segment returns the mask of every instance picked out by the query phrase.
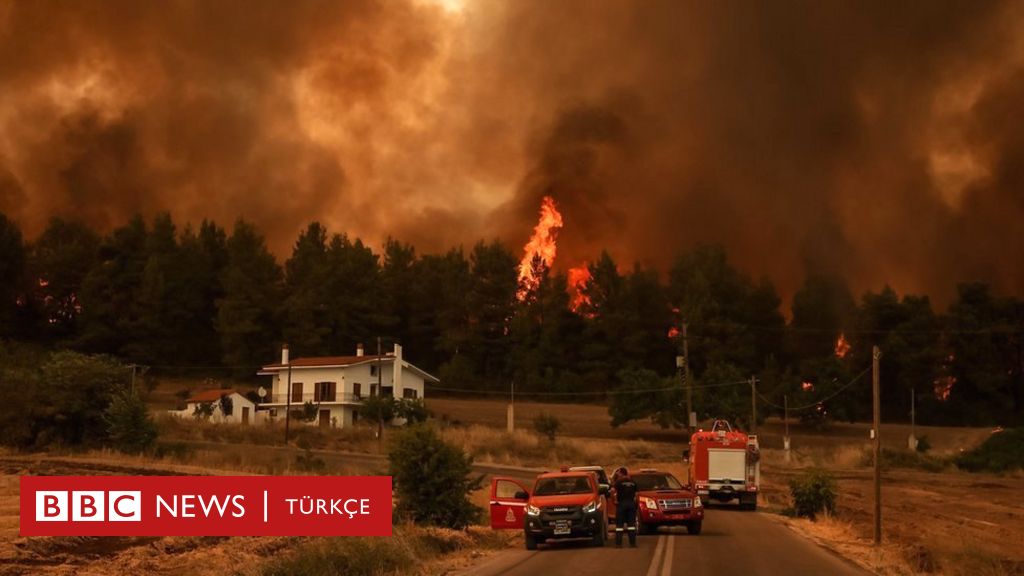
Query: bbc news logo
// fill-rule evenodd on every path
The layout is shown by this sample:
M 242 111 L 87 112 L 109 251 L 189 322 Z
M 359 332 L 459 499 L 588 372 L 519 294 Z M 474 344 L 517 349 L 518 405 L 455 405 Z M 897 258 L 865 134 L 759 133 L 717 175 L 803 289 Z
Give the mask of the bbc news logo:
M 22 476 L 20 480 L 20 535 L 25 536 L 390 536 L 392 528 L 392 479 L 388 476 L 343 477 L 179 476 Z
M 99 491 L 92 490 L 88 491 L 36 491 L 35 521 L 40 522 L 82 522 L 141 522 L 141 491 Z

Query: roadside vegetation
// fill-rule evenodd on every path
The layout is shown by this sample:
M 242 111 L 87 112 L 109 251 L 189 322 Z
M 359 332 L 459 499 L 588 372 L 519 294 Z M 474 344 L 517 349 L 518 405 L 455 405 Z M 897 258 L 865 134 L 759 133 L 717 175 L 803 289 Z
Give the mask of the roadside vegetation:
M 820 469 L 808 469 L 798 477 L 790 481 L 789 485 L 793 503 L 792 509 L 788 510 L 792 515 L 809 518 L 813 520 L 820 514 L 834 515 L 836 511 L 837 485 L 834 476 L 826 470 Z
M 962 469 L 974 472 L 984 471 L 1001 473 L 1017 470 L 1024 470 L 1024 428 L 1002 430 L 994 433 L 980 446 L 956 458 L 956 465 Z
M 422 527 L 407 523 L 395 525 L 391 538 L 315 538 L 305 539 L 290 547 L 283 558 L 270 561 L 262 570 L 263 576 L 290 576 L 298 574 L 313 576 L 335 576 L 341 574 L 349 576 L 379 576 L 385 574 L 404 574 L 426 572 L 429 562 L 463 554 L 477 553 L 481 550 L 498 549 L 507 546 L 507 535 L 486 528 L 474 527 L 462 531 L 433 527 Z

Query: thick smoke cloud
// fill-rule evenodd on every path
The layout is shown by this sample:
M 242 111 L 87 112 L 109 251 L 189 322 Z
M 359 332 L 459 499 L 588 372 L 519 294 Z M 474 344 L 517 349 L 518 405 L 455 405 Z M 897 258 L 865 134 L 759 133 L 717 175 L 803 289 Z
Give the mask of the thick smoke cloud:
M 1024 10 L 1013 2 L 787 2 L 633 2 L 625 0 L 545 2 L 372 2 L 181 2 L 168 4 L 108 2 L 103 5 L 37 1 L 0 3 L 0 208 L 36 234 L 50 215 L 74 216 L 106 229 L 137 213 L 171 210 L 179 222 L 213 218 L 226 224 L 240 216 L 256 221 L 282 256 L 300 229 L 312 218 L 376 243 L 389 234 L 433 250 L 497 234 L 517 247 L 526 241 L 543 194 L 556 197 L 566 219 L 559 246 L 560 266 L 573 266 L 606 248 L 627 267 L 634 259 L 664 269 L 676 253 L 700 242 L 723 242 L 742 269 L 770 277 L 789 295 L 809 270 L 840 273 L 859 291 L 889 284 L 949 301 L 956 281 L 989 280 L 1005 291 L 1024 294 L 1024 124 L 1019 110 L 1024 91 Z

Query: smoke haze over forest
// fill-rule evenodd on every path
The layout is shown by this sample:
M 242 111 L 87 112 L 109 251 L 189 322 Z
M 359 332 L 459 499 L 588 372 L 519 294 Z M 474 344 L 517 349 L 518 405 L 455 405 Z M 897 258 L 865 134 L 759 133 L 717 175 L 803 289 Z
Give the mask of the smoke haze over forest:
M 663 269 L 675 254 L 700 242 L 721 242 L 741 269 L 770 277 L 788 298 L 809 270 L 841 273 L 858 292 L 888 283 L 901 292 L 923 292 L 947 303 L 960 280 L 984 280 L 1009 293 L 1024 293 L 1024 7 L 1014 2 L 631 2 L 354 1 L 105 3 L 0 0 L 0 208 L 33 238 L 52 216 L 81 219 L 101 231 L 123 224 L 132 214 L 170 211 L 179 224 L 210 218 L 227 225 L 240 216 L 255 222 L 281 258 L 311 219 L 377 244 L 390 235 L 430 251 L 497 236 L 519 248 L 533 229 L 542 196 L 552 195 L 564 216 L 556 267 L 565 270 L 607 248 L 621 264 L 636 260 Z

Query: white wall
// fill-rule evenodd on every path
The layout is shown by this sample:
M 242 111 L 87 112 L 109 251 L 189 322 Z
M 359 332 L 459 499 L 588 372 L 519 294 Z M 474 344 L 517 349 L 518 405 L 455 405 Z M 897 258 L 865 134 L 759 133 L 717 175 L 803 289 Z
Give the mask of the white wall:
M 291 372 L 291 382 L 302 384 L 303 401 L 314 399 L 314 387 L 317 382 L 336 382 L 338 394 L 343 394 L 347 401 L 354 392 L 354 383 L 361 383 L 361 395 L 365 397 L 370 395 L 371 386 L 378 384 L 378 376 L 370 374 L 376 366 L 375 362 L 341 368 L 293 368 Z M 272 402 L 287 402 L 288 373 L 285 368 L 274 376 L 272 382 Z M 393 376 L 390 359 L 385 359 L 381 364 L 381 381 L 383 387 L 393 386 Z M 406 386 L 408 386 L 408 376 L 413 375 L 406 369 L 405 373 Z M 422 398 L 422 378 L 419 378 L 419 393 Z M 396 391 L 394 395 L 401 397 L 402 391 Z
M 224 415 L 221 410 L 220 400 L 212 402 L 213 406 L 213 412 L 209 420 L 212 422 L 223 423 L 236 423 L 241 424 L 243 421 L 243 408 L 249 408 L 249 424 L 254 424 L 257 420 L 256 405 L 245 397 L 237 393 L 230 394 L 232 401 L 232 411 L 230 415 Z M 187 404 L 186 409 L 181 411 L 170 411 L 171 414 L 182 417 L 194 417 L 196 406 L 198 403 L 191 402 Z

